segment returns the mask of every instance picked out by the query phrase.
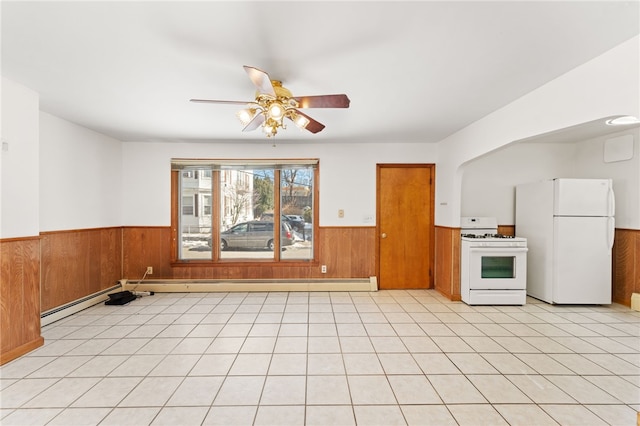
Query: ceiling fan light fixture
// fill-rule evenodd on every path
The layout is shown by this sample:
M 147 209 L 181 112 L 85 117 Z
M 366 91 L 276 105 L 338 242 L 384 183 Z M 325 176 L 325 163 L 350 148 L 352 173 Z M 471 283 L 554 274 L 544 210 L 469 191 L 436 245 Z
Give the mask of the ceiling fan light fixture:
M 236 115 L 242 124 L 246 126 L 255 116 L 257 112 L 258 111 L 254 108 L 249 108 L 238 111 Z
M 293 119 L 293 121 L 296 125 L 298 127 L 303 130 L 306 129 L 307 125 L 310 123 L 309 119 L 304 116 L 300 114 L 296 114 Z
M 191 99 L 191 102 L 243 105 L 246 107 L 235 114 L 244 126 L 243 132 L 257 130 L 259 126 L 267 137 L 274 137 L 277 133 L 279 128 L 286 129 L 285 118 L 292 120 L 297 127 L 315 134 L 323 130 L 325 126 L 321 123 L 297 110 L 297 108 L 349 108 L 350 101 L 346 94 L 317 95 L 311 96 L 294 97 L 290 91 L 282 86 L 282 82 L 278 80 L 271 80 L 266 72 L 254 67 L 244 66 L 246 72 L 257 90 L 254 101 L 247 102 L 230 100 L 196 99 Z
M 274 120 L 270 118 L 268 118 L 264 123 L 262 127 L 263 132 L 264 132 L 267 137 L 271 137 L 276 135 L 278 126 L 279 126 L 279 123 Z
M 280 102 L 274 101 L 268 107 L 268 114 L 269 118 L 279 121 L 284 117 L 286 111 L 285 109 Z

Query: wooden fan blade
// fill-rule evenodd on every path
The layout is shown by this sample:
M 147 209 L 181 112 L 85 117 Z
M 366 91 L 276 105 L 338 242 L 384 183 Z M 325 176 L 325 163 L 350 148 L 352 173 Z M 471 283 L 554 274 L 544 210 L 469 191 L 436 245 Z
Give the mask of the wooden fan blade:
M 346 94 L 335 94 L 332 95 L 304 96 L 292 98 L 298 102 L 300 108 L 349 108 L 350 101 Z
M 264 114 L 260 113 L 259 113 L 254 116 L 254 118 L 243 128 L 243 132 L 252 131 L 256 129 L 261 126 L 264 122 L 265 118 Z
M 220 100 L 198 99 L 190 99 L 191 102 L 202 103 L 226 104 L 243 105 L 245 105 L 253 103 L 252 101 L 234 101 Z
M 271 82 L 269 75 L 265 72 L 261 70 L 254 67 L 247 66 L 243 66 L 249 77 L 260 93 L 270 95 L 276 98 L 276 93 Z
M 307 115 L 298 110 L 295 110 L 297 115 L 298 114 L 306 118 L 309 122 L 305 128 L 307 130 L 315 134 L 321 131 L 325 128 L 325 125 L 319 122 Z

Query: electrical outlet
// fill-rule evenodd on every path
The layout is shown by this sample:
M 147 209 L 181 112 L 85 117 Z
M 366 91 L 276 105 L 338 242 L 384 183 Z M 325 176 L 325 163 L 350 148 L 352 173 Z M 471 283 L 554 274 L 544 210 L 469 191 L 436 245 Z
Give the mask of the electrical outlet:
M 321 273 L 327 273 L 327 266 L 325 265 L 321 265 Z
M 153 275 L 153 267 L 151 266 L 147 266 L 146 273 L 147 274 L 151 275 L 152 273 Z
M 340 218 L 344 218 L 344 211 L 343 209 L 339 209 L 338 212 L 338 217 Z

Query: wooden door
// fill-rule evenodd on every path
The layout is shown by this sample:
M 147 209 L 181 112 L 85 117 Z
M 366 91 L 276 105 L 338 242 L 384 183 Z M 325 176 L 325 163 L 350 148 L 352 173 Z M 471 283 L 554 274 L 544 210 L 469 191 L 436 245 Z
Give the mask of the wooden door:
M 392 165 L 378 164 L 377 169 L 377 211 L 378 283 L 380 289 L 433 288 L 434 238 L 434 225 L 433 216 L 434 206 L 433 185 L 434 165 Z

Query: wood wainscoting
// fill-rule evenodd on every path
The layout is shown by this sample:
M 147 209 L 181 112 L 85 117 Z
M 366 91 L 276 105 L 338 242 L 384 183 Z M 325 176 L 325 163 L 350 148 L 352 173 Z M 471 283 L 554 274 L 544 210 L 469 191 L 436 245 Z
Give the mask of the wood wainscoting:
M 445 296 L 452 300 L 461 301 L 460 274 L 460 252 L 461 232 L 460 228 L 454 228 L 439 226 L 435 226 L 435 289 Z
M 616 229 L 615 234 L 615 242 L 613 248 L 613 252 L 612 285 L 613 289 L 612 298 L 613 302 L 622 304 L 627 306 L 631 306 L 631 297 L 633 293 L 640 293 L 640 230 Z
M 318 260 L 314 262 L 250 263 L 195 264 L 186 266 L 172 261 L 171 250 L 172 236 L 171 227 L 119 227 L 111 228 L 50 232 L 42 233 L 40 237 L 0 239 L 0 365 L 12 360 L 42 345 L 43 340 L 40 334 L 40 313 L 110 287 L 120 279 L 125 278 L 134 281 L 141 278 L 147 266 L 154 266 L 153 279 L 307 279 L 368 278 L 376 275 L 376 227 L 321 227 L 318 231 Z M 640 230 L 616 229 L 613 257 L 613 301 L 627 306 L 631 305 L 631 294 L 640 292 Z M 460 228 L 435 226 L 435 289 L 451 300 L 460 300 Z M 500 227 L 500 232 L 507 234 L 512 227 Z M 327 264 L 327 274 L 322 274 L 319 267 Z
M 319 227 L 318 232 L 318 260 L 309 262 L 281 262 L 277 263 L 255 262 L 172 262 L 172 229 L 168 227 L 124 227 L 123 232 L 123 277 L 133 282 L 142 278 L 147 266 L 152 266 L 154 271 L 152 279 L 298 279 L 339 278 L 368 278 L 375 275 L 375 227 Z M 327 273 L 322 275 L 320 265 L 327 265 Z
M 515 225 L 498 225 L 498 229 L 497 230 L 498 234 L 513 236 L 515 236 Z
M 122 277 L 122 227 L 115 228 L 101 228 L 66 231 L 45 232 L 41 233 L 41 262 L 42 266 L 41 287 L 42 312 L 46 311 L 108 288 L 117 283 Z
M 44 340 L 41 336 L 40 317 L 41 308 L 40 299 L 40 241 L 38 237 L 21 238 L 0 240 L 0 366 L 43 345 Z
M 171 264 L 172 260 L 171 252 L 172 248 L 172 227 L 123 227 L 123 273 L 121 278 L 125 278 L 132 281 L 142 279 L 148 265 L 153 267 L 153 279 L 169 279 L 174 278 Z

